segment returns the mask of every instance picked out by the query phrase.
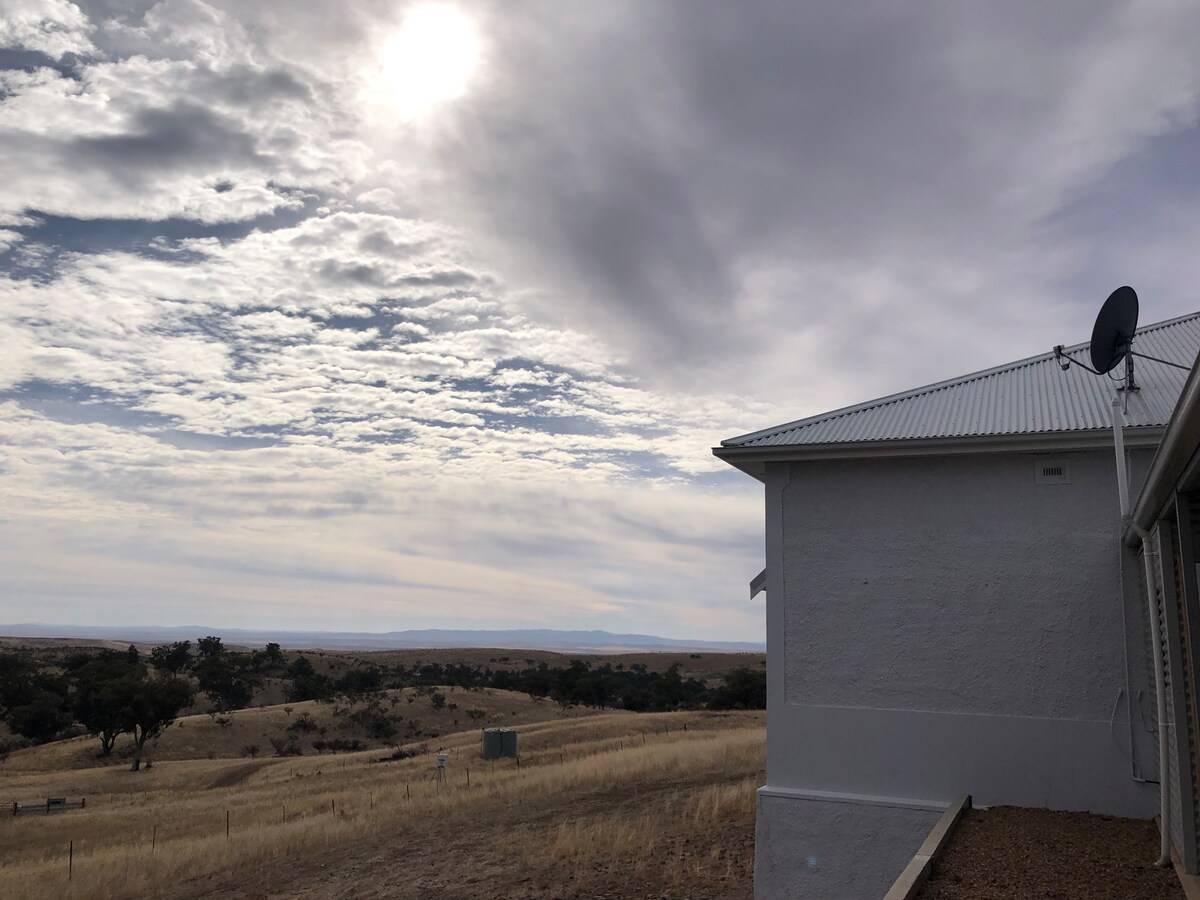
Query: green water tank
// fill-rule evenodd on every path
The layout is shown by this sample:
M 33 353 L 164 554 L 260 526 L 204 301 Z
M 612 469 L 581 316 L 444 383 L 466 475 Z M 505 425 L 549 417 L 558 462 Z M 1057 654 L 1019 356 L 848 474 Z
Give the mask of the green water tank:
M 518 733 L 512 729 L 501 729 L 501 735 L 502 743 L 501 754 L 508 757 L 515 758 L 518 756 Z
M 482 740 L 482 758 L 486 760 L 492 760 L 501 756 L 503 749 L 502 729 L 496 728 L 490 728 L 483 731 Z
M 518 754 L 517 732 L 509 728 L 488 728 L 483 731 L 482 740 L 482 757 L 486 760 L 496 759 L 502 756 L 516 758 Z

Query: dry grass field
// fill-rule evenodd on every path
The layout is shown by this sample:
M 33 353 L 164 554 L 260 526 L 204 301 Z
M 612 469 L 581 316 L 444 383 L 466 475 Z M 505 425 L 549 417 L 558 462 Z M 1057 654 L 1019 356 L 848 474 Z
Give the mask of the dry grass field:
M 154 769 L 133 774 L 127 766 L 75 767 L 74 757 L 55 744 L 14 754 L 2 769 L 5 798 L 34 803 L 48 796 L 88 796 L 87 808 L 45 816 L 4 817 L 0 827 L 0 896 L 9 899 L 142 897 L 339 898 L 651 897 L 750 898 L 755 787 L 762 782 L 765 731 L 763 713 L 607 713 L 565 718 L 548 702 L 548 721 L 520 726 L 521 765 L 512 760 L 481 761 L 476 726 L 424 742 L 430 752 L 410 759 L 380 762 L 386 751 L 265 759 L 171 759 L 170 751 L 157 753 Z M 445 783 L 436 781 L 433 752 L 441 745 L 452 755 Z M 208 717 L 195 717 L 163 739 L 165 746 Z M 68 879 L 68 845 L 74 841 L 73 871 Z M 250 709 L 236 716 L 274 712 Z

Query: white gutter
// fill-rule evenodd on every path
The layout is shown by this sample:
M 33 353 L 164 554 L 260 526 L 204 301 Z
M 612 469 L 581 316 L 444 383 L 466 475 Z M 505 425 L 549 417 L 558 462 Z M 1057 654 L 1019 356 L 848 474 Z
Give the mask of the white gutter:
M 1123 415 L 1121 399 L 1114 397 L 1111 406 L 1122 522 L 1135 532 L 1141 540 L 1148 606 L 1155 681 L 1159 752 L 1160 836 L 1160 857 L 1155 865 L 1170 868 L 1169 783 L 1169 769 L 1164 666 L 1159 625 L 1159 606 L 1156 587 L 1158 583 L 1152 558 L 1155 553 L 1150 533 L 1130 518 L 1127 467 L 1123 437 Z

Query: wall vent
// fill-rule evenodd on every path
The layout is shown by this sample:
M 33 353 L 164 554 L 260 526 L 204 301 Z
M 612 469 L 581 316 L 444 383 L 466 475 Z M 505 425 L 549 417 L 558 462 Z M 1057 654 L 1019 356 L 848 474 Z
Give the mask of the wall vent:
M 1055 484 L 1070 484 L 1070 473 L 1068 461 L 1062 458 L 1043 458 L 1035 461 L 1035 483 L 1048 485 Z

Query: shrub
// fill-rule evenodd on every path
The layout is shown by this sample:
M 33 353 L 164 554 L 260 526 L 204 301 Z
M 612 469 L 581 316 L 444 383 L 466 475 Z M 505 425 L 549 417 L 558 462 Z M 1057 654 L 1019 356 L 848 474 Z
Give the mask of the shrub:
M 401 760 L 415 757 L 426 753 L 427 749 L 426 745 L 421 745 L 407 750 L 401 747 L 396 747 L 391 754 L 378 760 L 381 762 Z
M 339 738 L 337 739 L 321 740 L 313 742 L 313 747 L 321 753 L 321 749 L 317 747 L 319 743 L 323 749 L 333 753 L 340 752 L 356 752 L 367 748 L 361 740 L 357 739 L 348 740 Z
M 378 740 L 389 740 L 397 733 L 396 718 L 384 712 L 381 704 L 376 701 L 348 716 L 350 722 L 363 728 L 369 736 Z
M 440 692 L 435 692 L 430 695 L 430 700 L 432 708 L 436 710 L 440 710 L 445 706 L 446 700 L 445 695 Z
M 277 757 L 300 756 L 304 754 L 298 743 L 294 735 L 285 738 L 271 737 L 269 740 L 274 750 Z
M 256 758 L 260 750 L 259 744 L 247 744 L 242 746 L 241 751 L 241 756 L 244 757 L 248 756 L 252 758 Z
M 287 726 L 287 730 L 305 733 L 310 733 L 318 730 L 318 725 L 312 717 L 310 713 L 304 712 Z

